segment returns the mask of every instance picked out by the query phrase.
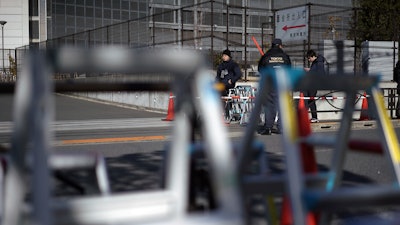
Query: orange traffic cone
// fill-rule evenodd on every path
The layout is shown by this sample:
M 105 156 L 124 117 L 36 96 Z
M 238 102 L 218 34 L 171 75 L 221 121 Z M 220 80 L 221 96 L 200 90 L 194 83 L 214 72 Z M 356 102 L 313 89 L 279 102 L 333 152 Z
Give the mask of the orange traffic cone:
M 288 198 L 286 195 L 283 200 L 282 207 L 282 211 L 280 225 L 294 225 L 290 207 L 290 203 Z M 317 219 L 314 213 L 308 213 L 306 217 L 306 224 L 309 225 L 317 225 Z
M 308 116 L 308 110 L 305 106 L 304 98 L 304 94 L 300 92 L 300 99 L 298 105 L 297 115 L 298 119 L 298 124 L 299 136 L 305 137 L 311 134 L 311 127 L 310 122 Z M 304 143 L 301 143 L 301 157 L 303 168 L 303 173 L 317 173 L 317 165 L 313 147 Z M 281 225 L 293 225 L 293 218 L 290 206 L 290 200 L 286 195 L 283 200 L 282 206 L 281 217 Z M 316 213 L 309 212 L 306 217 L 307 225 L 316 225 L 318 219 Z
M 299 136 L 302 137 L 306 137 L 310 135 L 311 133 L 311 127 L 308 115 L 308 110 L 305 106 L 303 93 L 301 93 L 300 96 L 300 100 L 297 111 L 298 123 Z M 317 171 L 317 167 L 316 160 L 313 147 L 307 144 L 303 143 L 301 145 L 301 154 L 302 158 L 303 170 L 306 173 L 316 173 Z
M 298 109 L 303 108 L 305 108 L 304 94 L 301 92 L 300 93 L 300 99 L 298 105 Z
M 365 120 L 369 120 L 368 111 L 368 103 L 367 99 L 366 92 L 364 92 L 363 97 L 362 105 L 360 115 L 359 121 Z
M 167 115 L 166 118 L 162 119 L 164 121 L 173 121 L 174 119 L 174 96 L 170 92 L 168 107 Z

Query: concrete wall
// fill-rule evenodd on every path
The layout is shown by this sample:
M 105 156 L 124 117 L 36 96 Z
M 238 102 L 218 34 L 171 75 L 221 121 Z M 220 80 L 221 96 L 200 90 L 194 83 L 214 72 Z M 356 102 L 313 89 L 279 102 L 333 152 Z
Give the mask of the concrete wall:
M 167 113 L 170 96 L 170 93 L 160 92 L 103 92 L 91 92 L 89 93 L 74 93 L 77 95 L 90 98 L 124 105 L 135 108 L 144 109 L 152 111 Z M 327 91 L 319 91 L 317 95 L 322 96 L 326 95 L 328 99 L 322 99 L 316 101 L 318 115 L 319 120 L 324 121 L 340 120 L 342 116 L 342 112 L 339 111 L 343 108 L 346 100 L 346 96 L 343 92 Z M 364 91 L 359 91 L 357 98 L 358 98 L 355 107 L 358 110 L 362 108 L 363 97 Z M 380 85 L 381 88 L 395 88 L 396 84 L 392 82 L 382 82 Z M 255 88 L 259 87 L 257 82 L 238 82 L 237 85 L 250 85 Z M 360 118 L 360 111 L 356 111 L 355 111 L 352 118 L 356 120 Z M 294 102 L 296 103 L 300 95 L 299 92 L 294 92 L 293 95 Z M 388 104 L 387 98 L 385 98 L 385 106 L 389 105 Z M 388 110 L 388 116 L 390 116 L 390 112 Z M 388 95 L 388 93 L 384 93 L 384 95 Z M 329 99 L 333 97 L 335 99 Z
M 332 75 L 337 73 L 337 63 L 338 59 L 337 56 L 338 52 L 334 41 L 332 40 L 325 40 L 319 45 L 319 49 L 316 52 L 322 54 L 325 58 L 328 64 L 329 68 L 326 69 L 329 70 L 329 74 Z M 344 40 L 343 43 L 344 44 L 343 49 L 343 72 L 351 74 L 355 73 L 354 72 L 354 41 L 348 40 Z
M 169 93 L 161 92 L 89 92 L 87 93 L 73 93 L 76 95 L 98 100 L 125 105 L 136 108 L 144 109 L 152 111 L 161 112 L 167 112 L 170 95 Z
M 363 46 L 369 49 L 363 49 L 364 57 L 366 57 L 368 61 L 368 69 L 370 74 L 378 74 L 382 75 L 382 81 L 389 81 L 393 80 L 393 70 L 395 65 L 398 60 L 398 49 L 399 43 L 390 41 L 366 41 Z

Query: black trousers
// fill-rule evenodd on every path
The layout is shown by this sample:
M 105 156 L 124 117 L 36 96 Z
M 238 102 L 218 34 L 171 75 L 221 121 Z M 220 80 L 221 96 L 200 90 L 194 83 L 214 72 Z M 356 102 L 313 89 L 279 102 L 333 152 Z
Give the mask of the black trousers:
M 311 112 L 311 117 L 317 119 L 318 119 L 317 112 L 317 108 L 315 103 L 315 99 L 307 99 L 307 105 Z M 306 91 L 306 97 L 315 97 L 317 94 L 317 90 L 310 90 Z
M 398 94 L 397 98 L 396 109 L 395 113 L 397 118 L 400 118 L 400 84 L 397 84 L 397 96 Z
M 264 129 L 272 129 L 275 122 L 276 115 L 277 117 L 278 115 L 277 128 L 280 132 L 281 128 L 281 124 L 279 110 L 279 102 L 278 95 L 276 91 L 277 90 L 272 90 L 271 92 L 267 93 L 266 100 L 264 104 L 264 110 L 265 122 Z

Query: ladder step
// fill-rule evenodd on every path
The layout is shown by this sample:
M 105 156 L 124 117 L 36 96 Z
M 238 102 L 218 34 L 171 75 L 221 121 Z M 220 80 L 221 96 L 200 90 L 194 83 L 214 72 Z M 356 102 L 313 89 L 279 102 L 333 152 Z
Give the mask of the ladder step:
M 383 154 L 384 152 L 384 150 L 381 142 L 374 141 L 360 140 L 354 139 L 349 141 L 348 146 L 351 150 L 358 151 L 360 151 L 370 153 Z
M 384 153 L 384 149 L 383 148 L 382 143 L 381 143 L 377 141 L 373 141 L 357 139 L 353 139 L 348 141 L 348 148 L 353 151 L 356 151 L 368 153 L 382 154 Z M 301 139 L 301 143 L 309 144 L 310 145 L 328 147 L 334 147 L 337 141 L 336 137 L 319 134 L 312 134 L 308 136 Z
M 202 214 L 180 215 L 177 211 L 177 204 L 179 196 L 175 193 L 167 191 L 146 191 L 148 192 L 136 193 L 116 194 L 111 196 L 103 197 L 92 197 L 69 199 L 70 200 L 60 199 L 54 199 L 52 202 L 52 210 L 56 219 L 53 224 L 60 225 L 76 224 L 83 225 L 101 225 L 114 224 L 118 225 L 127 224 L 179 224 L 198 225 L 202 224 L 223 225 L 235 225 L 244 224 L 241 215 L 233 215 L 222 210 L 209 212 L 206 215 Z
M 311 145 L 322 146 L 329 147 L 333 147 L 336 142 L 336 137 L 319 134 L 312 134 L 308 136 L 301 139 L 301 143 L 303 143 Z
M 309 190 L 305 191 L 304 196 L 305 202 L 308 208 L 312 211 L 329 211 L 333 212 L 342 211 L 346 209 L 359 209 L 363 207 L 373 207 L 393 205 L 398 205 L 400 201 L 400 189 L 397 189 L 392 186 L 376 186 L 374 187 L 362 187 L 340 188 L 331 192 L 322 191 L 318 190 Z
M 285 192 L 287 179 L 286 175 L 246 175 L 243 180 L 245 192 L 255 194 L 272 194 L 281 193 Z M 324 187 L 327 180 L 328 174 L 324 173 L 320 173 L 316 174 L 304 174 L 304 178 L 308 187 Z
M 51 154 L 49 158 L 49 163 L 51 168 L 54 169 L 62 169 L 66 170 L 69 169 L 90 168 L 95 168 L 99 158 L 102 158 L 102 156 L 96 154 L 86 153 L 73 154 L 67 153 L 59 153 L 55 154 Z
M 328 90 L 345 91 L 350 94 L 352 91 L 365 90 L 369 89 L 370 87 L 378 84 L 380 79 L 379 76 L 372 75 L 367 77 L 363 76 L 348 76 L 344 75 L 340 76 L 336 76 L 334 80 L 328 76 L 321 76 L 318 74 L 310 74 L 301 78 L 298 84 L 295 88 L 296 91 L 301 90 L 306 90 L 311 87 L 317 90 Z M 314 81 L 318 80 L 318 82 Z
M 133 224 L 138 224 L 145 221 L 160 220 L 174 216 L 174 211 L 177 201 L 173 193 L 164 191 L 155 191 L 153 192 L 149 192 L 113 195 L 108 197 L 85 197 L 66 200 L 67 199 L 54 199 L 52 207 L 56 224 L 72 224 L 78 221 L 82 224 L 107 224 L 111 223 L 116 224 L 124 224 L 129 222 Z

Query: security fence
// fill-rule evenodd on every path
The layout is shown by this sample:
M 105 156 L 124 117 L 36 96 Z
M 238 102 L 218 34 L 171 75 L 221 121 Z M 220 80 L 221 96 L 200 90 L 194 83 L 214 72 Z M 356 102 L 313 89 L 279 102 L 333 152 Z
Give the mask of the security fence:
M 5 55 L 13 58 L 17 71 L 11 74 L 11 61 L 6 60 L 6 75 L 3 74 L 1 81 L 5 82 L 14 81 L 23 64 L 26 53 L 32 48 L 56 48 L 66 45 L 90 48 L 108 45 L 116 45 L 128 48 L 155 49 L 174 46 L 178 48 L 185 48 L 194 49 L 208 56 L 211 68 L 215 69 L 220 60 L 220 52 L 227 48 L 231 49 L 234 60 L 239 63 L 243 71 L 243 80 L 257 79 L 257 63 L 260 57 L 259 44 L 261 50 L 265 52 L 269 48 L 274 37 L 274 18 L 279 12 L 292 8 L 303 7 L 309 11 L 309 27 L 306 40 L 298 41 L 284 41 L 284 49 L 291 57 L 293 66 L 301 68 L 309 65 L 305 57 L 307 50 L 312 49 L 321 54 L 327 59 L 327 72 L 331 75 L 344 73 L 352 75 L 361 74 L 365 72 L 378 73 L 383 73 L 386 81 L 391 80 L 394 65 L 397 60 L 398 50 L 398 42 L 392 42 L 373 44 L 369 43 L 367 51 L 354 40 L 346 40 L 350 36 L 356 37 L 356 30 L 349 27 L 357 13 L 357 8 L 334 5 L 314 4 L 310 3 L 289 8 L 283 8 L 271 10 L 253 5 L 247 7 L 210 0 L 182 7 L 159 8 L 151 6 L 149 16 L 148 16 L 49 40 L 35 45 L 21 47 L 14 50 L 6 50 Z M 55 74 L 54 79 L 70 79 L 109 75 L 119 76 L 115 74 Z M 392 94 L 385 94 L 387 107 L 392 117 L 394 117 L 393 101 L 398 99 Z M 394 89 L 386 92 L 394 93 Z M 365 57 L 365 52 L 370 53 Z M 342 46 L 337 46 L 339 42 Z
M 275 34 L 274 18 L 276 13 L 289 8 L 279 8 L 271 9 L 266 6 L 262 7 L 254 3 L 248 3 L 248 6 L 229 4 L 223 1 L 208 0 L 180 7 L 176 6 L 163 8 L 159 4 L 149 5 L 149 16 L 139 18 L 66 36 L 55 38 L 39 44 L 17 48 L 14 54 L 19 71 L 23 61 L 23 56 L 30 47 L 51 48 L 57 48 L 63 45 L 80 46 L 87 48 L 109 45 L 118 45 L 130 48 L 160 48 L 174 46 L 181 48 L 195 49 L 209 56 L 210 66 L 214 68 L 220 61 L 220 52 L 227 48 L 231 49 L 234 60 L 239 63 L 244 73 L 243 79 L 248 80 L 250 76 L 257 74 L 257 63 L 260 57 L 260 53 L 257 47 L 258 43 L 264 52 L 270 47 Z M 342 71 L 336 71 L 337 63 L 336 40 L 344 40 L 343 59 L 345 72 L 356 74 L 369 70 L 364 67 L 369 64 L 368 57 L 363 57 L 362 46 L 354 40 L 347 40 L 349 37 L 357 37 L 357 26 L 351 27 L 355 20 L 358 9 L 350 6 L 330 5 L 310 3 L 290 8 L 304 7 L 309 11 L 308 32 L 303 41 L 288 41 L 284 42 L 285 50 L 291 57 L 294 67 L 304 67 L 308 65 L 305 55 L 308 49 L 313 49 L 322 54 L 326 57 L 330 74 L 334 74 Z M 386 56 L 389 52 L 392 56 L 387 68 L 391 70 L 397 59 L 398 42 L 394 42 L 389 46 L 375 47 L 387 50 L 380 55 Z
M 14 49 L 1 49 L 0 61 L 0 65 L 2 65 L 0 71 L 0 82 L 13 82 L 16 80 L 17 70 L 17 55 L 16 57 L 17 51 Z

